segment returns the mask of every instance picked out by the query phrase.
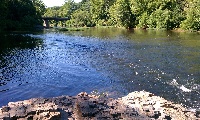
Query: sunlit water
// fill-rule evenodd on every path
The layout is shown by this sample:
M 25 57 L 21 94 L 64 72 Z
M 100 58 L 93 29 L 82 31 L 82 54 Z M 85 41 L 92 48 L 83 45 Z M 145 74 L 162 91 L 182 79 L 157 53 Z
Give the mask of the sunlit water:
M 109 28 L 111 29 L 99 29 L 93 28 L 85 31 L 73 32 L 65 32 L 45 31 L 41 33 L 31 33 L 19 35 L 20 34 L 4 35 L 3 34 L 0 42 L 0 106 L 5 105 L 11 101 L 15 101 L 38 97 L 52 97 L 64 95 L 75 95 L 83 91 L 90 93 L 93 91 L 100 93 L 106 93 L 112 97 L 120 97 L 126 95 L 130 92 L 143 90 L 148 91 L 172 101 L 185 105 L 190 108 L 195 109 L 200 109 L 200 37 L 199 33 L 177 33 L 162 31 L 145 31 L 141 30 L 131 31 Z

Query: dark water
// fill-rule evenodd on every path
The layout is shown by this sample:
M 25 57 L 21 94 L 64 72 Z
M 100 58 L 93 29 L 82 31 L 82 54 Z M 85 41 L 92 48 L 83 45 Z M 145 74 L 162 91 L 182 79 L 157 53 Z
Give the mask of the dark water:
M 45 31 L 40 33 L 24 34 L 1 35 L 0 42 L 0 106 L 5 105 L 9 102 L 27 99 L 34 97 L 51 97 L 65 95 L 75 95 L 83 91 L 90 93 L 94 91 L 98 93 L 106 93 L 112 97 L 120 97 L 126 95 L 130 92 L 143 90 L 148 91 L 172 101 L 185 105 L 191 108 L 200 109 L 200 33 L 180 33 L 161 31 L 144 31 L 142 30 L 130 31 L 112 28 L 108 29 L 94 29 L 96 28 L 78 32 L 65 32 Z

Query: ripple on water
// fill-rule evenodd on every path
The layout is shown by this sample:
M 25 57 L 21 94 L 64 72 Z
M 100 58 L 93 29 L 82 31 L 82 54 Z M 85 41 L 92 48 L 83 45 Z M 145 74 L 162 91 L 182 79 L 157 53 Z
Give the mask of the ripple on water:
M 87 36 L 81 35 L 77 36 L 58 33 L 50 33 L 38 34 L 39 35 L 29 34 L 25 35 L 37 39 L 33 42 L 26 42 L 26 45 L 22 46 L 17 46 L 4 50 L 0 57 L 0 95 L 5 97 L 0 98 L 0 105 L 6 104 L 6 102 L 27 99 L 34 97 L 50 97 L 64 95 L 75 95 L 78 93 L 83 91 L 90 92 L 97 90 L 96 94 L 106 93 L 112 96 L 122 96 L 134 91 L 145 90 L 161 96 L 169 100 L 172 100 L 178 103 L 182 103 L 193 108 L 199 108 L 200 87 L 198 82 L 199 70 L 195 66 L 200 64 L 198 57 L 200 50 L 199 48 L 194 48 L 183 45 L 180 45 L 180 42 L 171 40 L 157 36 L 156 40 L 151 38 L 151 36 L 142 37 L 136 33 L 132 33 L 126 36 L 120 34 L 113 37 L 103 37 L 103 39 L 99 37 Z M 186 56 L 195 51 L 196 52 L 188 57 Z M 36 43 L 31 48 L 30 44 L 33 45 L 32 43 Z

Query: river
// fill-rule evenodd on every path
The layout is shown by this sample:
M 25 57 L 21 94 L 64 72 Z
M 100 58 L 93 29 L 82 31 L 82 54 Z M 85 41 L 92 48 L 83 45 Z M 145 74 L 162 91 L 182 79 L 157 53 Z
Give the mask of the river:
M 84 31 L 68 32 L 59 32 L 51 30 L 47 30 L 40 32 L 18 34 L 14 33 L 1 35 L 0 48 L 0 106 L 5 105 L 9 102 L 39 97 L 54 97 L 64 95 L 75 95 L 83 91 L 95 94 L 107 94 L 111 97 L 121 97 L 131 92 L 144 90 L 155 94 L 177 103 L 182 104 L 191 109 L 200 109 L 200 33 L 180 33 L 168 31 L 156 30 L 129 30 L 113 28 L 92 28 Z

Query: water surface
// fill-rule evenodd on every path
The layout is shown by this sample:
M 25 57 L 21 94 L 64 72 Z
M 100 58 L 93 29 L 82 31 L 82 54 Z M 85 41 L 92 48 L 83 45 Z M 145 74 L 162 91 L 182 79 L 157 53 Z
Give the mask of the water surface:
M 112 97 L 120 97 L 126 95 L 130 92 L 143 90 L 148 91 L 172 101 L 185 105 L 188 107 L 198 109 L 200 108 L 200 37 L 199 33 L 179 33 L 163 31 L 140 30 L 130 31 L 112 28 L 108 29 L 101 29 L 93 28 L 85 31 L 73 32 L 58 32 L 49 30 L 38 33 L 3 35 L 0 44 L 0 106 L 5 105 L 9 102 L 27 99 L 34 97 L 52 97 L 64 95 L 75 95 L 83 91 L 90 93 L 94 91 L 101 93 L 107 93 Z

